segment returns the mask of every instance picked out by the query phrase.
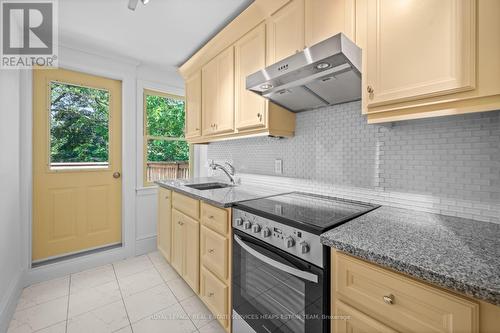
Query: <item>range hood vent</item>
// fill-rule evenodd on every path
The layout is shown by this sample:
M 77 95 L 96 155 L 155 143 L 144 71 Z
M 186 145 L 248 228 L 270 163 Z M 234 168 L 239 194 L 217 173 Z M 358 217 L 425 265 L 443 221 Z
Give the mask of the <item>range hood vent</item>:
M 291 111 L 298 112 L 326 106 L 350 102 L 361 99 L 361 49 L 343 34 L 340 33 L 302 51 L 246 77 L 246 88 Z

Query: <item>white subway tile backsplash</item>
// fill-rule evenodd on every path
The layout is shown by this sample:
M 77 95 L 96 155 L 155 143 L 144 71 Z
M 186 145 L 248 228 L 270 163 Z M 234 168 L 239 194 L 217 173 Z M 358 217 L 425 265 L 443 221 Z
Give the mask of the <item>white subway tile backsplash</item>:
M 208 145 L 208 159 L 232 161 L 238 171 L 252 181 L 261 182 L 263 177 L 268 182 L 283 185 L 285 178 L 291 190 L 301 189 L 326 194 L 333 194 L 398 206 L 486 220 L 500 223 L 500 111 L 407 121 L 380 125 L 370 125 L 366 123 L 366 117 L 361 115 L 359 102 L 345 104 L 297 114 L 296 136 L 289 139 L 263 137 L 242 139 L 212 143 Z M 283 176 L 267 177 L 274 174 L 274 162 L 277 158 L 283 160 Z

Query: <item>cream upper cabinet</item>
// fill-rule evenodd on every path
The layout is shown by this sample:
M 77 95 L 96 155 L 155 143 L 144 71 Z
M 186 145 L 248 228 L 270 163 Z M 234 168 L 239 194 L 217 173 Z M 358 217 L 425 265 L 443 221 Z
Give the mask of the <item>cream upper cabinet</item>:
M 265 126 L 266 108 L 267 101 L 262 97 L 246 89 L 246 77 L 251 74 L 265 67 L 266 63 L 265 58 L 265 49 L 266 37 L 265 24 L 261 24 L 248 33 L 235 44 L 235 88 L 236 92 L 235 97 L 236 129 L 241 130 Z
M 214 133 L 215 129 L 215 123 L 217 118 L 218 100 L 218 73 L 218 63 L 217 58 L 214 58 L 202 68 L 202 125 L 203 123 L 202 132 L 203 135 L 210 135 Z
M 199 71 L 186 80 L 185 86 L 186 100 L 186 125 L 185 134 L 186 138 L 190 138 L 197 137 L 201 135 L 201 102 L 202 104 L 201 95 L 201 71 Z
M 475 21 L 476 15 L 475 0 L 374 0 L 368 2 L 367 42 L 365 56 L 367 60 L 365 85 L 364 89 L 368 107 L 413 100 L 427 96 L 438 96 L 460 91 L 472 90 L 475 86 L 475 71 L 476 37 Z
M 203 135 L 210 135 L 234 131 L 234 52 L 233 47 L 229 47 L 206 64 L 202 69 L 202 108 L 203 130 Z
M 216 123 L 216 128 L 215 132 L 217 133 L 234 132 L 234 55 L 234 51 L 233 47 L 230 47 L 224 51 L 217 57 L 218 67 L 218 109 Z
M 355 6 L 356 0 L 305 0 L 305 34 L 306 46 L 309 47 L 328 38 L 341 32 L 348 36 L 351 40 L 355 41 Z
M 171 238 L 172 224 L 171 222 L 172 218 L 171 191 L 167 189 L 160 187 L 158 193 L 158 210 L 157 233 L 157 246 L 159 251 L 165 258 L 169 263 L 171 259 Z
M 267 34 L 268 56 L 267 63 L 270 64 L 277 62 L 304 49 L 304 0 L 292 0 L 268 18 L 267 23 Z

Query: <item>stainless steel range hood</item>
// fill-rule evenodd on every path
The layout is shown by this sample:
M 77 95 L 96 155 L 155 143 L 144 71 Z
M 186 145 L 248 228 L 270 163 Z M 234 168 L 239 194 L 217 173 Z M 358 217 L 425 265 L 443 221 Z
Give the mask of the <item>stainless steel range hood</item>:
M 246 88 L 289 110 L 296 112 L 303 111 L 325 106 L 344 103 L 361 99 L 361 49 L 343 34 L 340 33 L 300 52 L 246 77 Z

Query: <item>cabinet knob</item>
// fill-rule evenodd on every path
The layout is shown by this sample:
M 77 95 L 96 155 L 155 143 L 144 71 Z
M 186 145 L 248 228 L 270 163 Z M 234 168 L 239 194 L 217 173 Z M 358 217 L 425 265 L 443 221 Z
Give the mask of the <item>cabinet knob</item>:
M 212 254 L 216 251 L 214 249 L 208 249 L 208 253 Z
M 214 219 L 214 217 L 215 216 L 211 215 L 207 217 L 210 219 Z
M 209 292 L 207 295 L 209 296 L 207 297 L 213 297 L 214 295 L 214 293 L 213 292 Z
M 257 113 L 257 116 L 260 121 L 262 121 L 262 114 L 261 113 Z
M 195 128 L 196 131 L 200 130 L 198 129 L 200 128 Z
M 182 226 L 184 223 L 182 221 L 178 221 L 178 224 Z
M 390 294 L 388 295 L 384 295 L 383 297 L 383 301 L 387 304 L 391 305 L 394 304 L 394 295 Z
M 374 90 L 372 86 L 368 85 L 367 88 L 367 92 L 370 94 L 374 93 Z

